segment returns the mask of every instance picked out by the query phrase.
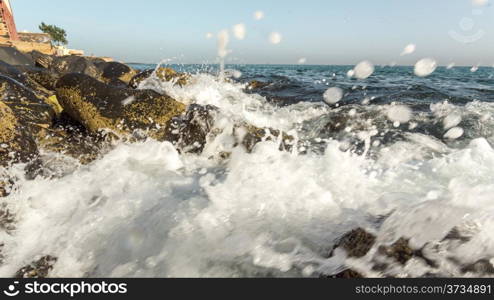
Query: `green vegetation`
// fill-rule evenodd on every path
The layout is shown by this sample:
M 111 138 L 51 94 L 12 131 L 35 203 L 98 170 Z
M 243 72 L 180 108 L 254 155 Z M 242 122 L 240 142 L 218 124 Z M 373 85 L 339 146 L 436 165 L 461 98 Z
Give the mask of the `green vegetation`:
M 52 42 L 57 45 L 64 45 L 68 44 L 67 35 L 66 31 L 63 29 L 54 25 L 48 25 L 43 22 L 39 25 L 39 29 L 43 32 L 50 35 L 52 39 Z

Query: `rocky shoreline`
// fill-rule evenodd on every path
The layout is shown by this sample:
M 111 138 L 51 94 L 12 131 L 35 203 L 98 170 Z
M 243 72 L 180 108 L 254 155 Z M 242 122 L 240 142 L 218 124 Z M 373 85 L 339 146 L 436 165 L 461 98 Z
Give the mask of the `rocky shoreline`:
M 23 56 L 23 61 L 31 61 L 29 65 L 10 65 L 0 60 L 0 170 L 19 163 L 25 166 L 26 178 L 58 176 L 45 170 L 40 153 L 49 152 L 61 154 L 77 160 L 80 165 L 88 165 L 113 148 L 118 140 L 130 143 L 143 141 L 149 138 L 172 143 L 180 153 L 202 153 L 207 142 L 220 134 L 214 126 L 217 115 L 221 113 L 216 106 L 192 104 L 187 105 L 166 94 L 147 89 L 139 89 L 141 83 L 149 78 L 185 87 L 192 80 L 191 76 L 166 68 L 140 71 L 120 62 L 107 62 L 101 59 L 72 56 L 58 57 L 32 52 L 27 55 L 16 53 Z M 432 250 L 414 249 L 405 237 L 390 245 L 383 244 L 367 229 L 355 228 L 333 244 L 327 258 L 343 256 L 352 259 L 368 259 L 372 266 L 372 271 L 381 276 L 398 277 L 389 267 L 396 263 L 403 266 L 413 259 L 434 268 L 438 268 L 430 254 Z M 280 139 L 280 151 L 289 151 L 293 148 L 294 138 L 287 134 L 270 128 L 260 128 L 250 124 L 240 123 L 235 125 L 232 138 L 236 145 L 242 145 L 248 153 L 262 140 Z M 49 271 L 57 261 L 56 257 L 45 255 L 11 275 L 17 277 L 37 278 L 49 276 Z M 0 205 L 0 230 L 10 233 L 15 231 L 16 218 L 4 205 Z M 472 265 L 460 266 L 463 271 L 490 277 L 494 272 L 489 262 L 480 260 Z M 16 178 L 0 176 L 0 199 L 14 192 Z M 317 274 L 325 278 L 355 278 L 364 276 L 351 265 L 335 275 Z M 444 240 L 453 245 L 464 242 L 467 238 L 453 230 Z M 251 82 L 245 89 L 253 91 L 263 86 L 258 82 Z M 223 153 L 211 159 L 227 160 L 231 153 Z M 0 263 L 2 245 L 0 241 Z

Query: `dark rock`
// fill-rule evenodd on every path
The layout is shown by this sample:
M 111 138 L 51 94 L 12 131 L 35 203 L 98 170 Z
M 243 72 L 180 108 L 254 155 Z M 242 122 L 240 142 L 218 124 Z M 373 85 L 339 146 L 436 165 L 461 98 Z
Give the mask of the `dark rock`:
M 50 256 L 45 256 L 40 259 L 31 263 L 30 265 L 24 267 L 17 271 L 14 277 L 17 278 L 47 278 L 49 273 L 52 269 L 57 260 L 57 258 Z
M 34 61 L 27 55 L 26 55 L 19 51 L 14 47 L 10 47 L 0 46 L 0 61 L 2 61 L 8 64 L 13 65 L 25 65 L 34 66 Z
M 262 82 L 257 80 L 253 80 L 248 83 L 247 88 L 249 90 L 257 90 L 262 89 L 270 85 L 270 83 L 268 82 Z
M 73 119 L 79 122 L 92 133 L 98 133 L 103 130 L 109 130 L 118 135 L 126 135 L 131 134 L 136 130 L 144 131 L 151 137 L 163 136 L 167 124 L 172 118 L 181 114 L 185 111 L 185 105 L 169 97 L 150 90 L 143 90 L 123 89 L 108 85 L 86 75 L 80 74 L 70 74 L 62 77 L 57 84 L 57 97 L 65 112 Z
M 364 278 L 364 276 L 357 272 L 351 269 L 349 269 L 334 275 L 329 276 L 325 275 L 323 275 L 319 278 L 335 279 L 338 278 L 345 279 L 360 278 Z
M 207 137 L 212 129 L 218 108 L 211 106 L 202 106 L 194 104 L 189 106 L 187 112 L 183 115 L 173 118 L 167 128 L 167 132 L 165 138 L 168 141 L 172 142 L 176 148 L 185 153 L 200 153 L 202 152 L 207 141 Z
M 263 141 L 275 141 L 279 139 L 280 135 L 280 131 L 275 129 L 267 128 L 259 128 L 252 125 L 245 125 L 235 129 L 237 132 L 241 128 L 246 130 L 245 134 L 242 139 L 239 143 L 245 147 L 248 152 L 252 152 L 256 144 L 257 144 Z M 293 146 L 292 144 L 294 140 L 293 137 L 283 132 L 282 135 L 280 147 L 280 151 L 291 151 Z
M 390 246 L 379 246 L 379 253 L 388 257 L 393 258 L 398 262 L 404 265 L 411 259 L 415 256 L 423 256 L 419 252 L 411 248 L 409 244 L 409 240 L 402 238 Z
M 35 66 L 48 69 L 52 64 L 55 57 L 56 56 L 47 55 L 42 53 L 38 51 L 33 51 L 29 53 L 33 61 L 35 62 Z
M 40 84 L 25 74 L 24 71 L 34 67 L 19 66 L 21 67 L 15 67 L 8 64 L 0 61 L 0 74 L 13 80 L 22 85 L 41 98 L 51 96 L 50 92 L 46 89 Z
M 336 244 L 335 248 L 340 248 L 344 249 L 347 253 L 348 257 L 360 258 L 365 256 L 372 248 L 376 241 L 376 237 L 372 234 L 369 233 L 361 228 L 353 230 L 342 237 L 338 243 Z
M 463 274 L 464 273 L 471 273 L 483 275 L 493 275 L 494 273 L 494 267 L 490 261 L 489 259 L 482 259 L 472 264 L 464 266 L 462 269 Z
M 50 105 L 45 102 L 43 98 L 37 95 L 31 90 L 24 85 L 13 79 L 0 75 L 0 88 L 1 102 L 6 105 L 12 110 L 14 117 L 17 121 L 17 125 L 24 131 L 34 137 L 41 131 L 51 126 L 52 123 L 55 116 L 55 110 Z
M 144 71 L 138 74 L 131 79 L 129 83 L 129 87 L 136 89 L 142 81 L 151 77 L 163 81 L 169 81 L 174 82 L 179 85 L 183 86 L 187 84 L 189 77 L 187 74 L 179 73 L 174 70 L 170 68 L 164 68 L 162 67 L 157 70 L 151 69 Z
M 34 139 L 28 132 L 13 110 L 2 101 L 0 101 L 0 166 L 6 166 L 10 163 L 27 162 L 33 159 L 37 156 L 38 152 L 37 146 Z M 6 192 L 4 187 L 2 194 Z
M 0 207 L 0 230 L 2 230 L 8 233 L 14 230 L 15 228 L 15 224 L 14 226 L 15 221 L 15 217 L 14 216 L 9 210 L 6 206 L 5 204 L 1 204 Z
M 102 79 L 102 73 L 90 60 L 83 57 L 77 56 L 73 56 L 55 57 L 49 68 L 61 76 L 72 73 L 76 73 L 83 74 L 90 76 L 96 79 Z
M 56 90 L 55 89 L 56 83 L 60 77 L 59 75 L 49 70 L 41 68 L 22 68 L 21 70 L 23 75 L 24 75 L 37 83 L 47 90 L 52 91 Z
M 109 83 L 114 82 L 119 82 L 117 81 L 123 82 L 127 85 L 131 80 L 138 72 L 124 64 L 117 62 L 105 62 L 103 63 L 98 63 L 97 66 L 102 72 L 102 76 L 105 82 Z

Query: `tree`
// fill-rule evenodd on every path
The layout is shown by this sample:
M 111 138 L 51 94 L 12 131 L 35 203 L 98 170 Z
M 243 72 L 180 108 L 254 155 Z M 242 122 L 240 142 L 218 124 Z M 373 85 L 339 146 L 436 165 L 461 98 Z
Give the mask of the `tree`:
M 47 34 L 52 38 L 52 42 L 58 45 L 64 45 L 68 44 L 66 31 L 63 29 L 54 25 L 48 25 L 43 22 L 39 25 L 39 29 L 43 32 Z

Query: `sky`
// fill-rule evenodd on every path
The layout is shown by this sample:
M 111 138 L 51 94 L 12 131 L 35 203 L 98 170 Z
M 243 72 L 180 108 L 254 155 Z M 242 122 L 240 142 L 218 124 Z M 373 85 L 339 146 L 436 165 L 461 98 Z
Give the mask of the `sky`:
M 431 57 L 444 66 L 454 61 L 458 65 L 494 65 L 494 0 L 438 0 L 263 0 L 235 1 L 221 0 L 187 0 L 173 1 L 151 0 L 132 1 L 128 0 L 93 0 L 79 1 L 57 0 L 11 0 L 18 31 L 39 32 L 38 25 L 42 22 L 58 25 L 67 31 L 70 48 L 85 50 L 87 55 L 108 56 L 126 62 L 156 63 L 165 60 L 175 63 L 216 63 L 218 58 L 217 36 L 220 31 L 226 29 L 230 31 L 230 41 L 226 49 L 231 50 L 226 62 L 252 64 L 296 64 L 304 57 L 307 64 L 328 64 L 351 65 L 367 59 L 376 64 L 412 65 L 421 58 Z M 236 39 L 232 33 L 232 25 L 245 24 L 246 34 L 243 40 Z M 416 44 L 416 51 L 409 55 L 399 56 L 408 44 Z M 279 44 L 272 44 L 269 38 L 272 32 L 278 32 L 282 38 Z M 262 11 L 265 17 L 260 20 L 254 20 L 255 11 Z M 207 33 L 212 33 L 214 37 L 207 39 Z

